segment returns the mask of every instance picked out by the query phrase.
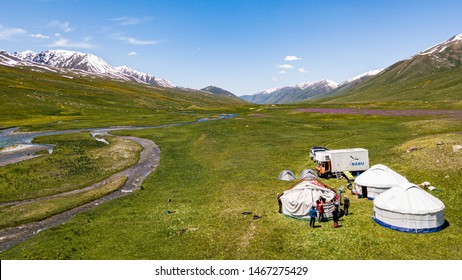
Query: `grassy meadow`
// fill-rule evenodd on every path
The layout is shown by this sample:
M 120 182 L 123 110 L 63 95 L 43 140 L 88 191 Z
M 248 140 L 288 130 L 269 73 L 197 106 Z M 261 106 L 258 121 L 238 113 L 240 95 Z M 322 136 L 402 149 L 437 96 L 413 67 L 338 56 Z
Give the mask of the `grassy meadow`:
M 134 142 L 110 136 L 106 138 L 111 145 L 96 141 L 87 133 L 73 133 L 60 135 L 40 137 L 34 140 L 37 142 L 55 145 L 53 154 L 39 157 L 29 160 L 5 166 L 0 169 L 0 187 L 1 193 L 0 202 L 15 201 L 49 196 L 82 188 L 97 182 L 136 163 L 142 147 Z
M 462 152 L 452 152 L 452 145 L 462 144 L 461 120 L 446 116 L 376 116 L 306 113 L 294 110 L 296 106 L 256 106 L 238 109 L 240 115 L 234 119 L 200 123 L 183 126 L 118 132 L 118 134 L 136 136 L 153 140 L 161 148 L 161 164 L 143 183 L 143 189 L 125 197 L 105 203 L 87 212 L 78 215 L 60 226 L 41 232 L 31 239 L 0 253 L 0 259 L 319 259 L 324 260 L 365 259 L 462 259 L 462 231 L 461 222 L 462 206 L 460 184 L 462 180 Z M 325 145 L 330 148 L 362 147 L 369 149 L 371 165 L 380 163 L 389 166 L 415 183 L 429 181 L 441 191 L 431 193 L 444 202 L 446 219 L 450 225 L 440 232 L 428 234 L 407 234 L 384 228 L 372 221 L 373 201 L 351 197 L 350 215 L 340 219 L 341 228 L 333 229 L 332 222 L 320 223 L 321 227 L 310 229 L 308 222 L 287 218 L 278 213 L 277 195 L 292 184 L 275 179 L 281 170 L 290 168 L 297 176 L 305 168 L 314 168 L 314 163 L 309 159 L 308 150 L 312 145 Z M 322 180 L 336 189 L 345 184 L 346 180 Z M 420 148 L 410 154 L 405 151 L 413 145 Z M 79 135 L 63 136 L 58 137 L 79 139 Z M 251 219 L 254 214 L 262 217 L 256 220 Z M 11 169 L 28 163 L 15 164 Z M 5 177 L 11 173 L 2 169 Z M 244 215 L 244 211 L 251 211 L 252 215 Z
M 184 121 L 192 121 L 205 116 L 210 113 L 235 110 L 246 102 L 238 99 L 191 91 L 171 89 L 145 85 L 133 82 L 126 82 L 95 77 L 80 76 L 71 72 L 63 74 L 45 71 L 32 67 L 8 67 L 0 65 L 0 128 L 15 126 L 21 126 L 23 130 L 60 130 L 73 128 L 104 127 L 111 125 L 125 126 L 130 125 L 146 125 L 153 126 L 161 124 Z

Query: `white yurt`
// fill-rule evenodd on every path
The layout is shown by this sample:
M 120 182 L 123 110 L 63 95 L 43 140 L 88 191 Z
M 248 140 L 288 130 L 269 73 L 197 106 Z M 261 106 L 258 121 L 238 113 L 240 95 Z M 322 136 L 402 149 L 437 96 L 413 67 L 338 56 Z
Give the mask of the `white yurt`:
M 414 233 L 423 233 L 440 231 L 443 227 L 445 222 L 444 215 L 444 204 L 440 200 L 414 184 L 407 182 L 384 192 L 374 199 L 374 220 L 379 224 L 385 227 L 400 231 Z
M 296 179 L 296 178 L 293 172 L 289 170 L 284 170 L 279 174 L 278 179 L 280 180 L 287 181 L 291 181 Z
M 298 182 L 291 188 L 285 191 L 279 199 L 280 199 L 282 206 L 282 214 L 286 215 L 286 216 L 298 219 L 309 220 L 309 211 L 312 206 L 316 206 L 316 201 L 321 198 L 324 198 L 328 202 L 337 199 L 336 193 L 332 190 L 321 185 L 323 183 L 317 184 L 313 183 L 314 180 L 302 180 Z M 325 217 L 327 218 L 331 218 L 334 207 L 334 203 L 324 203 Z
M 380 194 L 385 191 L 391 188 L 408 182 L 407 179 L 390 168 L 382 164 L 378 164 L 373 166 L 357 177 L 354 182 L 358 186 L 367 188 L 367 197 L 371 200 L 375 198 Z

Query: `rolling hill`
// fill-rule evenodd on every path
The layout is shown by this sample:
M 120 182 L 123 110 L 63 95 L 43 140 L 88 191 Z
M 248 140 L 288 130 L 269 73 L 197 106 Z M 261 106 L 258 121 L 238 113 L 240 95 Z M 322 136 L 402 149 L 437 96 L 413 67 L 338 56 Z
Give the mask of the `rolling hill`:
M 93 127 L 103 125 L 150 125 L 162 123 L 172 120 L 191 120 L 191 114 L 234 110 L 244 102 L 230 97 L 183 89 L 161 87 L 132 81 L 128 81 L 92 75 L 81 75 L 81 73 L 51 66 L 27 63 L 15 57 L 2 52 L 0 56 L 0 127 L 17 126 L 38 126 L 45 129 L 53 129 L 61 124 L 65 124 L 69 127 Z
M 462 101 L 462 34 L 459 34 L 441 43 L 427 49 L 407 59 L 395 63 L 367 81 L 354 87 L 339 93 L 337 96 L 332 96 L 316 99 L 315 102 L 338 103 L 368 102 L 411 101 L 435 101 L 458 102 Z

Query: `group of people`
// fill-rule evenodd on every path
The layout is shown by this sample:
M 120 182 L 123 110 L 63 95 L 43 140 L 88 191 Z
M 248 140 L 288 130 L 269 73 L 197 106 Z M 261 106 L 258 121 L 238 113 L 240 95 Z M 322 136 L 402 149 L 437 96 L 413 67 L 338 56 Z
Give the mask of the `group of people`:
M 318 218 L 318 222 L 322 222 L 326 221 L 324 206 L 325 201 L 322 198 L 316 201 L 316 206 L 312 206 L 312 207 L 309 212 L 310 220 L 310 227 L 314 228 L 315 224 L 316 218 Z M 334 228 L 338 228 L 339 226 L 338 224 L 340 211 L 339 210 L 339 205 L 335 204 L 334 205 L 334 209 L 332 213 L 333 219 L 333 224 Z M 344 211 L 345 215 L 348 215 L 349 205 L 350 207 L 350 202 L 349 198 L 345 194 L 344 199 L 343 205 L 344 207 Z

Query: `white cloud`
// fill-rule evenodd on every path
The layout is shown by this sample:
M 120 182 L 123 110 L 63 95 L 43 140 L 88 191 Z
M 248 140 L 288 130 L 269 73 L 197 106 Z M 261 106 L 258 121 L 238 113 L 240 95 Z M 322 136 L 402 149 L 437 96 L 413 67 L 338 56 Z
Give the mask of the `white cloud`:
M 67 33 L 73 31 L 73 28 L 70 27 L 70 23 L 68 22 L 63 22 L 56 20 L 54 20 L 49 23 L 50 28 L 51 27 L 55 27 Z
M 302 60 L 302 59 L 296 56 L 286 56 L 284 60 L 287 61 L 295 61 Z
M 1 24 L 0 26 L 0 40 L 9 40 L 13 39 L 13 37 L 26 34 L 27 32 L 23 29 L 19 28 L 15 28 L 3 27 Z
M 47 39 L 50 37 L 39 33 L 36 34 L 31 34 L 29 35 L 33 38 L 40 39 Z
M 54 33 L 55 38 L 56 37 L 60 37 L 62 35 L 59 33 Z
M 139 55 L 134 51 L 132 51 L 126 54 L 129 56 L 134 56 Z
M 50 46 L 50 47 L 65 48 L 71 48 L 88 49 L 92 49 L 96 47 L 87 41 L 77 42 L 79 41 L 71 41 L 67 39 L 61 38 L 60 38 L 51 45 Z
M 277 82 L 279 80 L 275 77 L 273 77 L 272 80 L 273 82 Z
M 301 68 L 300 68 L 297 70 L 301 73 L 307 73 L 307 70 L 303 67 Z
M 277 68 L 280 69 L 293 69 L 294 67 L 293 65 L 287 64 L 281 64 L 283 65 L 278 65 Z
M 282 70 L 278 72 L 280 73 L 278 74 L 285 74 L 288 72 L 284 70 Z
M 158 43 L 157 41 L 149 40 L 142 40 L 131 37 L 123 36 L 119 34 L 114 34 L 112 37 L 117 40 L 119 40 L 131 45 L 154 45 Z
M 109 19 L 114 22 L 118 25 L 124 26 L 133 25 L 138 25 L 146 22 L 152 19 L 151 17 L 136 18 L 128 17 L 117 17 L 119 18 L 115 18 Z

